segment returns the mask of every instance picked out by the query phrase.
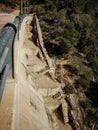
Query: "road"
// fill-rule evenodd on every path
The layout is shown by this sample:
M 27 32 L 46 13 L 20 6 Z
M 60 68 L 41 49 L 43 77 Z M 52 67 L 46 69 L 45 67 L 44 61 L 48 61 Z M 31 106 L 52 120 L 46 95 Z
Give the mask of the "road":
M 13 21 L 15 17 L 14 15 L 10 14 L 0 13 L 0 33 L 2 29 L 5 24 L 9 22 L 13 22 Z

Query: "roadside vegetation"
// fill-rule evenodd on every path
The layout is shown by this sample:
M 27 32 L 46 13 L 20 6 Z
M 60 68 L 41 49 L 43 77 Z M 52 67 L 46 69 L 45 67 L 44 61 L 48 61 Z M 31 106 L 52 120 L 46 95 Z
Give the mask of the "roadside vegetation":
M 65 90 L 67 94 L 73 93 L 76 91 L 79 93 L 83 93 L 86 97 L 84 101 L 80 100 L 80 106 L 84 109 L 86 117 L 86 121 L 89 126 L 95 122 L 98 117 L 98 109 L 97 111 L 98 106 L 97 102 L 98 98 L 97 90 L 98 86 L 98 6 L 98 2 L 95 0 L 86 0 L 88 1 L 82 0 L 61 0 L 63 1 L 57 0 L 43 0 L 41 1 L 37 0 L 33 0 L 33 3 L 31 0 L 31 4 L 33 4 L 32 11 L 32 12 L 36 12 L 40 20 L 40 22 L 42 29 L 44 40 L 45 46 L 50 56 L 58 59 L 65 60 L 70 60 L 70 64 L 64 66 L 65 68 L 68 72 L 67 76 L 69 76 L 69 78 L 73 79 L 73 86 L 72 84 L 73 92 L 71 88 L 70 90 L 70 85 L 67 80 L 64 81 L 67 86 Z M 65 76 L 66 78 L 66 73 Z

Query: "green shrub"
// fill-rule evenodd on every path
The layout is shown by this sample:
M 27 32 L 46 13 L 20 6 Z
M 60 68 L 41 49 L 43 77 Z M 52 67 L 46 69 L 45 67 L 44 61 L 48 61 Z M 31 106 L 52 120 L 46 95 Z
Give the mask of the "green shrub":
M 91 107 L 92 109 L 92 102 L 88 100 L 84 101 L 81 101 L 80 100 L 79 105 L 85 109 L 86 110 L 90 109 Z
M 84 91 L 88 90 L 89 86 L 90 88 L 91 81 L 92 81 L 94 76 L 92 71 L 88 71 L 90 72 L 87 72 L 81 75 L 80 76 L 79 74 L 80 78 L 81 79 L 75 80 L 74 85 L 75 83 L 75 88 L 78 89 L 80 88 L 81 90 L 81 88 L 85 90 Z
M 68 19 L 65 24 L 66 27 L 65 28 L 63 34 L 63 38 L 61 38 L 60 45 L 63 53 L 67 53 L 74 49 L 75 45 L 76 46 L 78 42 L 78 32 L 77 32 L 73 23 L 74 22 L 70 22 Z

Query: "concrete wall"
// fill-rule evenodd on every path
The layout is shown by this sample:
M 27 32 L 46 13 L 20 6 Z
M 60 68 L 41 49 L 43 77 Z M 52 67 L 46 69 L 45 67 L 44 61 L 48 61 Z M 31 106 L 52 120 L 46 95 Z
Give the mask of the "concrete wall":
M 31 77 L 30 76 L 25 67 L 26 66 L 22 65 L 27 63 L 27 60 L 25 56 L 24 42 L 25 42 L 26 23 L 27 23 L 32 20 L 32 17 L 29 17 L 29 16 L 25 18 L 22 23 L 20 32 L 19 37 L 19 41 L 16 42 L 15 47 L 15 51 L 14 56 L 15 54 L 14 60 L 15 58 L 15 97 L 14 102 L 13 115 L 12 130 L 50 130 L 50 128 L 47 115 L 46 112 L 43 99 L 41 95 L 36 91 L 30 82 Z

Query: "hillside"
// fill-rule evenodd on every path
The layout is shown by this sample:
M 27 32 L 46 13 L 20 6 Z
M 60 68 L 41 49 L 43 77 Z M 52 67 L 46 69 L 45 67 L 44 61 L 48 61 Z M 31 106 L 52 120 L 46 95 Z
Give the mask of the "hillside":
M 45 46 L 50 56 L 56 60 L 57 68 L 57 78 L 60 83 L 64 82 L 65 88 L 64 86 L 64 91 L 67 96 L 76 94 L 78 96 L 79 100 L 79 106 L 83 112 L 83 116 L 81 120 L 83 119 L 84 121 L 84 125 L 86 125 L 88 130 L 95 124 L 96 124 L 96 120 L 98 119 L 98 102 L 97 104 L 98 97 L 97 93 L 98 87 L 98 35 L 97 37 L 98 31 L 98 15 L 97 8 L 98 2 L 94 0 L 95 1 L 87 0 L 88 1 L 83 0 L 79 1 L 79 0 L 66 0 L 58 1 L 60 0 L 54 1 L 48 0 L 46 1 L 44 0 L 40 2 L 39 0 L 38 1 L 34 1 L 30 3 L 33 4 L 32 11 L 32 12 L 36 12 L 40 20 L 40 23 L 42 28 Z M 78 129 L 74 127 L 72 123 L 73 129 Z
M 49 55 L 53 61 L 56 70 L 55 74 L 55 78 L 50 75 L 50 74 L 46 72 L 46 77 L 50 78 L 49 82 L 43 80 L 47 79 L 44 77 L 38 72 L 38 74 L 34 75 L 37 82 L 36 76 L 40 75 L 40 79 L 43 78 L 42 86 L 51 86 L 51 82 L 56 83 L 56 82 L 62 86 L 62 90 L 58 90 L 54 93 L 50 92 L 49 88 L 50 97 L 46 96 L 47 97 L 43 96 L 45 104 L 45 108 L 50 121 L 54 123 L 54 129 L 55 130 L 62 130 L 66 128 L 68 130 L 68 128 L 72 130 L 97 130 L 98 128 L 98 93 L 97 95 L 98 87 L 98 30 L 98 2 L 95 0 L 66 0 L 29 0 L 30 5 L 31 13 L 36 13 L 40 21 L 45 47 Z M 9 0 L 6 2 L 2 0 L 0 2 L 0 9 L 10 11 L 12 12 L 18 3 L 18 0 Z M 30 34 L 35 32 L 31 29 L 31 33 L 28 33 L 28 37 L 34 40 L 34 36 Z M 53 111 L 48 112 L 51 107 Z M 35 27 L 31 22 L 30 26 Z M 38 82 L 42 82 L 38 78 Z M 42 90 L 43 95 L 46 94 Z M 38 53 L 37 58 L 40 57 Z M 58 86 L 54 84 L 55 88 Z M 29 56 L 29 51 L 27 51 L 27 52 Z M 27 54 L 25 58 L 28 58 Z M 39 83 L 39 87 L 42 85 Z M 36 99 L 34 102 L 36 103 Z M 32 4 L 32 10 L 31 8 Z M 41 114 L 41 108 L 40 111 Z M 56 125 L 55 123 L 56 119 Z M 39 103 L 38 106 L 39 108 Z
M 0 0 L 0 3 L 4 4 L 8 6 L 13 6 L 20 0 L 9 0 L 3 1 L 5 0 Z
M 0 3 L 0 12 L 10 13 L 17 8 L 17 6 L 16 2 L 7 0 L 8 1 L 3 1 L 1 0 Z

